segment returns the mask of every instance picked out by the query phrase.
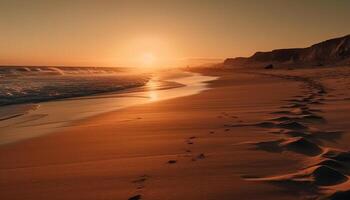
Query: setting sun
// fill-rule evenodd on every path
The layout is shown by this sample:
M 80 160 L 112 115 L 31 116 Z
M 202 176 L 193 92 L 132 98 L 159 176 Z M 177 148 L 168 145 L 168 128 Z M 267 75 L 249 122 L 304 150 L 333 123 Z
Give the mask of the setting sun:
M 153 66 L 155 63 L 156 62 L 156 58 L 154 54 L 152 53 L 144 53 L 141 57 L 140 61 L 141 61 L 142 66 Z

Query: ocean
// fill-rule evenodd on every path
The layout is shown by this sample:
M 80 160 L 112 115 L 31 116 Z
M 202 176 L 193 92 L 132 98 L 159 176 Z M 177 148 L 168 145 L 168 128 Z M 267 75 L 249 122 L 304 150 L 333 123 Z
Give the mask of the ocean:
M 149 79 L 149 76 L 145 74 L 141 74 L 129 73 L 128 70 L 120 68 L 94 67 L 0 67 L 0 106 L 23 103 L 35 103 L 52 100 L 75 97 L 85 96 L 89 95 L 116 91 L 129 88 L 145 85 Z

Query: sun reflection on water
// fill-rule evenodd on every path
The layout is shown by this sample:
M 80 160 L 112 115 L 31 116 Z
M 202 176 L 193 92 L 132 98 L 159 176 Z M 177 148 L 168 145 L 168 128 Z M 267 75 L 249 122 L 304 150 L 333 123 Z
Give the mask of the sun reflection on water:
M 151 101 L 155 101 L 158 100 L 158 93 L 155 91 L 149 91 L 148 96 L 149 96 L 149 100 Z
M 147 84 L 148 92 L 148 96 L 150 101 L 154 101 L 158 100 L 158 95 L 157 88 L 159 85 L 158 81 L 154 80 L 156 79 L 151 79 Z

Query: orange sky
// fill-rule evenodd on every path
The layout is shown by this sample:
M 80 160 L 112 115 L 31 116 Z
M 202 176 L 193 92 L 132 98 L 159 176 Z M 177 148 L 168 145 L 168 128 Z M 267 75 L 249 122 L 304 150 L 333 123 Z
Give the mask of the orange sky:
M 262 51 L 276 48 L 295 47 L 301 47 L 330 38 L 350 34 L 349 18 L 350 20 L 350 1 L 342 0 L 270 0 L 266 1 L 254 0 L 235 1 L 231 0 L 157 0 L 129 0 L 123 1 L 111 0 L 0 0 L 0 20 L 1 34 L 0 65 L 58 65 L 111 66 L 146 66 L 150 65 L 165 66 L 175 65 L 189 58 L 222 58 L 240 56 L 248 56 L 257 51 Z

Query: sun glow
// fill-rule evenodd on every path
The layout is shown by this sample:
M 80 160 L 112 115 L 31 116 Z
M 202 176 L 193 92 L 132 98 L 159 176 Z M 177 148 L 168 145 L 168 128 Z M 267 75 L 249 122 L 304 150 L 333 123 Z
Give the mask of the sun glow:
M 141 60 L 141 64 L 144 66 L 148 66 L 147 67 L 155 65 L 156 59 L 155 55 L 152 53 L 144 53 L 141 57 L 140 62 Z
M 138 67 L 144 70 L 151 70 L 160 69 L 176 65 L 175 61 L 179 58 L 184 57 L 178 51 L 177 45 L 171 39 L 164 36 L 158 35 L 149 35 L 137 35 L 133 36 L 126 40 L 122 43 L 117 45 L 116 50 L 114 54 L 115 65 L 132 66 Z M 119 50 L 123 48 L 123 51 Z

